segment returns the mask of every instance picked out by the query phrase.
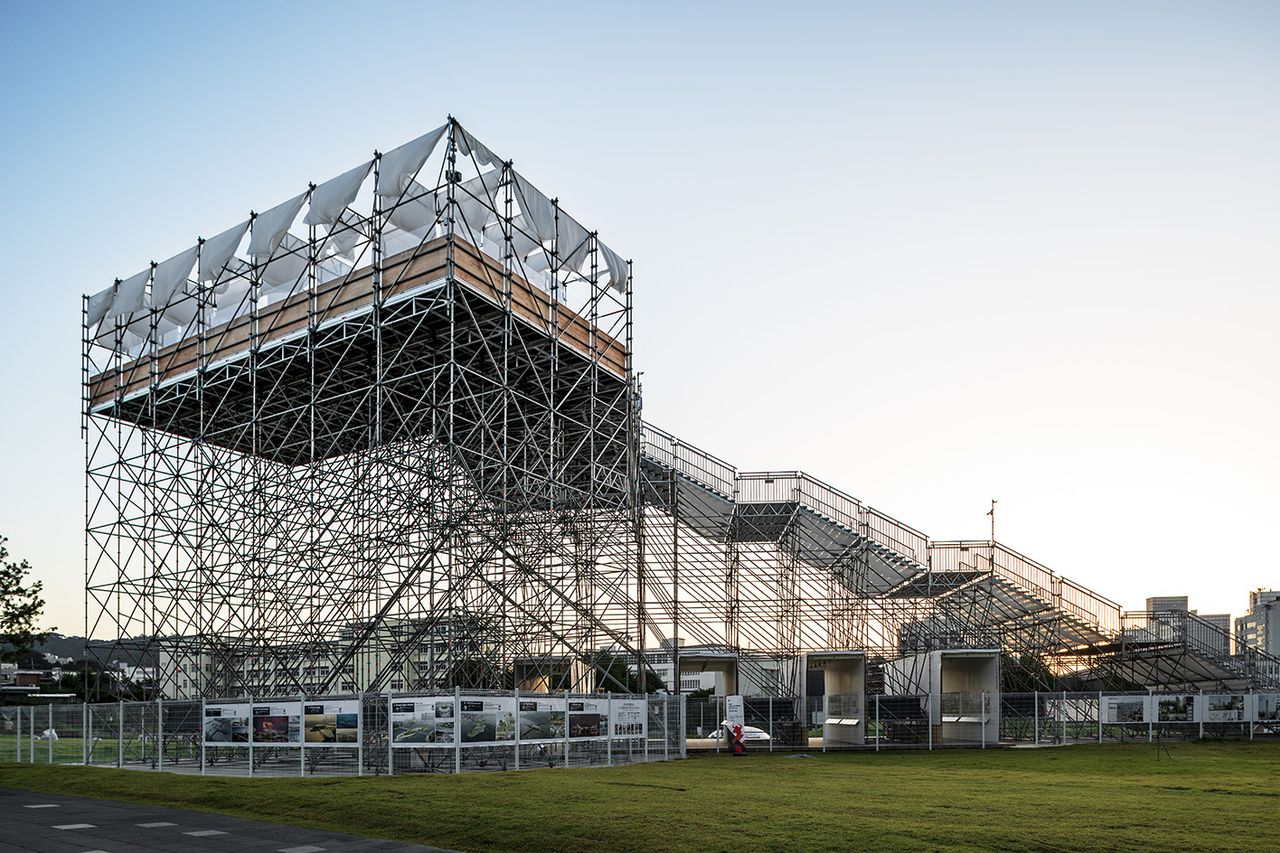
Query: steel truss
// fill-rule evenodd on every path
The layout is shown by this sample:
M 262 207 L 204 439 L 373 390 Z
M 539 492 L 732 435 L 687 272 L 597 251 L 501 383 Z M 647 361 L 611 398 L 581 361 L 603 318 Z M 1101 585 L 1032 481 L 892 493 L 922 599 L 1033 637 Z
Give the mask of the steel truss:
M 146 342 L 131 351 L 123 324 L 107 339 L 85 325 L 83 430 L 86 438 L 86 608 L 89 634 L 141 641 L 161 664 L 157 693 L 180 696 L 452 686 L 626 689 L 600 660 L 639 652 L 631 339 L 631 281 L 605 283 L 598 239 L 588 234 L 585 245 L 550 244 L 536 260 L 511 162 L 501 163 L 498 187 L 466 178 L 484 171 L 452 119 L 432 183 L 421 172 L 394 205 L 349 208 L 337 230 L 350 229 L 358 247 L 346 275 L 322 281 L 328 235 L 311 226 L 299 249 L 305 268 L 288 292 L 267 298 L 260 264 L 242 263 L 246 285 L 239 305 L 228 305 L 226 278 L 186 289 L 194 317 L 166 339 L 163 304 L 127 327 Z M 397 225 L 397 206 L 433 202 L 435 217 L 414 231 Z
M 632 275 L 604 245 L 545 198 L 540 232 L 524 179 L 449 120 L 444 147 L 395 198 L 373 192 L 354 201 L 331 228 L 309 227 L 281 243 L 298 274 L 283 290 L 267 270 L 278 259 L 243 261 L 103 330 L 84 323 L 83 375 L 86 452 L 86 633 L 133 649 L 140 645 L 159 664 L 154 692 L 170 698 L 453 688 L 650 691 L 649 666 L 667 665 L 676 691 L 686 662 L 730 660 L 741 692 L 802 696 L 808 652 L 860 649 L 869 655 L 868 688 L 880 690 L 880 662 L 940 649 L 1001 648 L 1026 689 L 1051 689 L 1066 674 L 1097 673 L 1189 683 L 1186 666 L 1135 665 L 1198 649 L 1157 632 L 1127 637 L 1118 606 L 996 541 L 939 542 L 803 472 L 745 472 L 642 421 L 632 363 Z

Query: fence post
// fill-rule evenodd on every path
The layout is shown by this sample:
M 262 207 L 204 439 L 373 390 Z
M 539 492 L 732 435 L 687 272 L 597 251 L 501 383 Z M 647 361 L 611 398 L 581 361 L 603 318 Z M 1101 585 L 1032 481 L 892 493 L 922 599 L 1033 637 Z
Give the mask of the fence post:
M 394 775 L 394 746 L 392 716 L 392 692 L 388 690 L 385 697 L 387 712 L 386 718 L 387 722 L 387 746 L 388 776 Z M 460 737 L 460 721 L 457 716 L 455 703 L 454 742 Z
M 933 695 L 930 693 L 925 696 L 926 717 L 927 723 L 928 750 L 932 752 L 933 744 L 933 726 L 932 715 Z
M 357 776 L 363 776 L 364 748 L 364 698 L 362 694 L 357 701 Z M 390 709 L 388 706 L 388 720 L 390 717 Z
M 986 691 L 980 691 L 980 714 L 981 748 L 986 749 Z
M 35 725 L 36 706 L 30 706 L 29 733 L 28 732 L 29 755 L 29 763 L 34 765 L 35 761 L 34 757 L 35 753 Z
M 299 772 L 300 778 L 305 778 L 306 761 L 305 756 L 305 739 L 306 735 L 305 728 L 305 694 L 299 694 L 299 722 L 301 730 L 299 733 L 299 748 L 300 752 L 299 763 Z
M 1155 738 L 1156 722 L 1151 718 L 1156 716 L 1157 709 L 1156 704 L 1151 697 L 1151 688 L 1147 688 L 1147 707 L 1145 712 L 1147 716 L 1147 743 L 1151 743 Z
M 1098 721 L 1098 726 L 1097 730 L 1098 734 L 1098 742 L 1100 746 L 1103 742 L 1103 695 L 1101 691 L 1099 691 L 1098 698 L 1098 707 L 1097 713 Z
M 720 697 L 717 695 L 715 704 L 716 708 L 715 723 L 716 736 L 715 743 L 715 750 L 717 754 L 720 752 L 721 739 L 726 737 L 726 733 L 724 727 L 721 723 L 723 716 L 720 711 Z
M 48 762 L 51 766 L 54 762 L 53 735 L 53 703 L 48 703 L 48 727 L 47 734 L 48 756 Z
M 687 694 L 680 693 L 680 727 L 679 731 L 680 753 L 680 758 L 687 758 Z
M 875 751 L 879 751 L 882 738 L 882 734 L 880 726 L 880 709 L 879 694 L 874 694 L 875 714 L 875 728 L 876 732 Z M 825 740 L 825 730 L 824 733 L 824 752 L 826 751 Z
M 570 758 L 570 728 L 569 693 L 567 689 L 563 691 L 563 698 L 565 706 L 564 747 L 563 767 L 568 770 Z M 648 737 L 645 738 L 645 756 L 647 761 Z M 648 712 L 647 701 L 646 696 L 646 716 Z
M 1067 742 L 1067 708 L 1066 691 L 1064 690 L 1061 695 L 1061 714 L 1062 718 L 1061 733 L 1062 733 L 1061 742 L 1064 746 Z
M 664 760 L 670 760 L 670 740 L 669 725 L 668 702 L 669 694 L 662 694 L 663 721 L 664 749 Z
M 87 701 L 82 704 L 82 728 L 81 732 L 82 748 L 82 764 L 86 766 L 89 764 L 89 736 L 88 731 L 89 727 L 88 723 L 89 707 Z
M 1254 740 L 1254 734 L 1255 724 L 1257 717 L 1257 705 L 1256 696 L 1252 688 L 1249 695 L 1250 699 L 1249 706 L 1252 711 L 1251 717 L 1248 721 L 1249 740 Z
M 461 709 L 460 686 L 455 685 L 454 698 L 454 711 L 455 729 L 454 733 L 455 749 L 455 773 L 461 773 Z M 566 738 L 568 730 L 566 715 Z
M 206 765 L 205 726 L 205 702 L 203 697 L 200 702 L 200 717 L 197 725 L 198 729 L 200 765 L 200 773 L 202 776 L 206 774 Z
M 612 742 L 613 738 L 612 733 L 614 724 L 612 706 L 612 690 L 607 693 L 607 733 L 606 750 L 607 766 L 612 766 Z
M 1033 706 L 1034 728 L 1034 743 L 1037 747 L 1039 744 L 1039 715 L 1038 690 L 1033 692 Z
M 121 698 L 118 705 L 117 726 L 117 768 L 123 768 L 124 730 L 124 703 Z
M 253 700 L 251 694 L 248 698 L 249 715 L 248 720 L 248 750 L 249 772 L 251 778 L 254 774 L 254 747 L 253 714 Z
M 520 692 L 518 686 L 514 690 L 514 702 L 515 710 L 514 715 L 515 723 L 514 740 L 515 746 L 514 765 L 514 769 L 520 770 L 520 731 L 521 727 L 520 718 L 521 713 L 519 696 Z M 457 724 L 455 722 L 455 729 Z
M 773 706 L 774 697 L 768 697 L 769 707 L 768 717 L 769 735 L 769 751 L 772 752 L 774 748 Z
M 1196 714 L 1199 718 L 1199 739 L 1204 740 L 1204 695 L 1203 690 L 1199 690 L 1199 695 L 1196 701 L 1195 710 Z
M 18 706 L 16 716 L 16 748 L 15 763 L 21 763 L 22 755 L 22 707 Z
M 156 769 L 162 772 L 163 768 L 164 749 L 163 708 L 163 700 L 158 697 L 156 701 L 157 715 L 157 758 Z

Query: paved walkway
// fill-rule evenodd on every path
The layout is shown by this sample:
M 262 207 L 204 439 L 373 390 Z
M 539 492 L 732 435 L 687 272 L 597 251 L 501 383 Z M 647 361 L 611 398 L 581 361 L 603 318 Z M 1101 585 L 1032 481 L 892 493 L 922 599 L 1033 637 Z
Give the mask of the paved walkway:
M 436 848 L 324 832 L 296 827 L 178 809 L 49 794 L 0 787 L 0 853 L 11 851 L 39 851 L 43 853 L 136 853 L 143 851 L 256 851 L 263 853 L 326 853 L 333 851 L 393 851 L 407 853 L 442 853 Z

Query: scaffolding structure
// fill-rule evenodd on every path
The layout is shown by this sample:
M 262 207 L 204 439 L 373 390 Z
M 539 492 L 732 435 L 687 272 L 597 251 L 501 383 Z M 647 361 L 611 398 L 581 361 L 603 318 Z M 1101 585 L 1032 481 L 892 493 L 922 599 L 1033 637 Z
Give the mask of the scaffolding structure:
M 631 283 L 628 263 L 451 119 L 442 127 L 236 227 L 85 300 L 83 429 L 86 437 L 86 609 L 89 635 L 142 639 L 161 663 L 157 691 L 174 696 L 229 695 L 264 689 L 313 692 L 439 686 L 625 690 L 601 658 L 639 652 L 631 345 Z
M 1053 689 L 1064 675 L 1108 672 L 1165 685 L 1195 683 L 1184 667 L 1134 666 L 1173 647 L 1165 633 L 1134 633 L 1116 604 L 994 540 L 939 541 L 803 472 L 745 472 L 643 421 L 632 359 L 631 265 L 452 118 L 442 126 L 84 299 L 83 312 L 83 430 L 86 443 L 86 636 L 117 641 L 94 652 L 104 662 L 125 646 L 157 664 L 153 696 L 184 698 L 457 689 L 679 692 L 682 672 L 716 666 L 743 693 L 804 700 L 809 654 L 857 649 L 868 657 L 866 689 L 881 693 L 885 663 L 946 649 L 997 649 L 1024 671 L 1023 689 Z M 669 685 L 653 684 L 651 667 L 671 672 Z

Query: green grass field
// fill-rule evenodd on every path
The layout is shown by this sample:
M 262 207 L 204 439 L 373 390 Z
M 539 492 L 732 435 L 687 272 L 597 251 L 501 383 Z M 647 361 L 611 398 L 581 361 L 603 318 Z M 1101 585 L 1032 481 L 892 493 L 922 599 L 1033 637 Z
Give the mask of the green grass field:
M 184 807 L 467 850 L 723 850 L 920 849 L 1050 850 L 1169 849 L 1274 850 L 1280 843 L 1280 742 L 1183 742 L 1157 763 L 1155 747 L 1145 744 L 1038 749 L 816 755 L 805 760 L 766 752 L 739 759 L 709 756 L 674 762 L 604 769 L 546 770 L 452 776 L 331 779 L 229 779 L 65 766 L 0 765 L 0 786 Z

